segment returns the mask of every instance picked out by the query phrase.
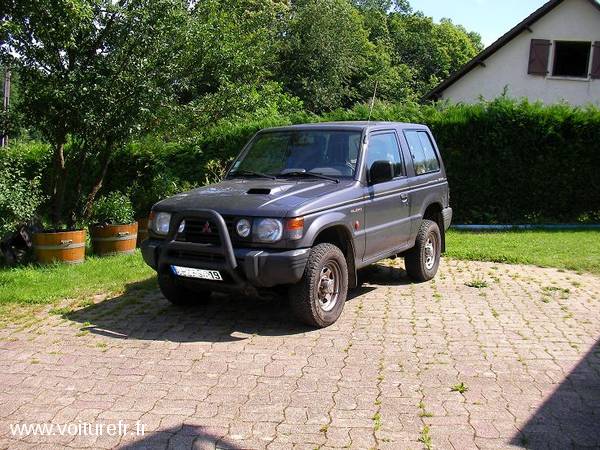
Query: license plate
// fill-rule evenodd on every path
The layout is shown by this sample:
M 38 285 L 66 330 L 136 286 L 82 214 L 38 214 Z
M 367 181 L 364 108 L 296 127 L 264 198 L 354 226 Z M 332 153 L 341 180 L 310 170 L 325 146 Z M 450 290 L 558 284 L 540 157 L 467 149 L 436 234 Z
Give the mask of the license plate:
M 213 281 L 224 281 L 219 271 L 198 269 L 178 266 L 171 266 L 171 267 L 174 274 L 181 277 L 200 279 L 208 280 Z

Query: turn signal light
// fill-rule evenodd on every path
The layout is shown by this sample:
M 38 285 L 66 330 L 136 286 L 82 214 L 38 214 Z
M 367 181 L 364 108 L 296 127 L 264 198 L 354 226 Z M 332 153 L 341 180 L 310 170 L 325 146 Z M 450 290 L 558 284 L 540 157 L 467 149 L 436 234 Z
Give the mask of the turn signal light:
M 295 218 L 289 219 L 286 223 L 286 227 L 287 235 L 288 239 L 293 240 L 298 240 L 303 237 L 304 227 L 304 218 Z

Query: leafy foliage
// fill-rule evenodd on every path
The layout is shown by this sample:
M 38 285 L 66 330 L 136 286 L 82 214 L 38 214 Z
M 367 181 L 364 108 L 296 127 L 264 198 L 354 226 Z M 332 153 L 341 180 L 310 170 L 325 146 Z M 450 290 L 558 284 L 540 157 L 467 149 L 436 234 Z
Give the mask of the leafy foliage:
M 403 64 L 410 68 L 412 72 L 413 88 L 419 95 L 423 95 L 465 64 L 483 49 L 481 37 L 475 33 L 468 33 L 463 27 L 454 25 L 449 19 L 443 19 L 438 25 L 430 18 L 418 13 L 413 14 L 393 14 L 389 20 L 390 38 L 393 49 L 392 54 L 397 64 Z
M 360 14 L 345 0 L 308 0 L 293 3 L 291 15 L 282 42 L 280 75 L 286 87 L 296 95 L 304 100 L 307 107 L 314 111 L 330 110 L 352 102 L 357 97 L 353 91 L 352 80 L 360 71 L 365 62 L 369 44 L 368 36 L 363 26 Z
M 116 225 L 129 224 L 134 222 L 134 212 L 132 204 L 129 198 L 124 194 L 117 192 L 113 192 L 105 196 L 101 197 L 95 202 L 91 219 L 93 224 L 102 225 Z
M 31 127 L 41 130 L 48 141 L 54 144 L 64 141 L 66 134 L 79 133 L 93 149 L 123 140 L 149 127 L 165 130 L 197 130 L 215 120 L 253 118 L 268 114 L 287 114 L 300 111 L 303 105 L 315 113 L 366 101 L 372 96 L 376 83 L 379 99 L 396 101 L 418 98 L 435 82 L 457 68 L 480 49 L 481 42 L 478 36 L 446 20 L 439 24 L 413 10 L 407 0 L 299 0 L 291 2 L 280 0 L 209 0 L 191 3 L 178 0 L 130 0 L 119 2 L 104 0 L 8 0 L 2 13 L 0 57 L 16 66 L 22 90 L 23 109 Z
M 592 108 L 584 109 L 560 105 L 550 107 L 502 98 L 494 101 L 473 105 L 419 105 L 415 103 L 376 103 L 372 116 L 373 120 L 425 123 L 431 127 L 440 147 L 451 184 L 451 200 L 457 223 L 484 223 L 597 222 L 600 215 L 600 182 L 595 169 L 600 166 L 600 111 Z M 112 176 L 106 180 L 103 190 L 128 192 L 134 204 L 137 217 L 145 217 L 152 205 L 163 198 L 217 180 L 227 162 L 237 154 L 254 133 L 265 127 L 311 122 L 339 120 L 364 120 L 369 116 L 370 105 L 359 105 L 349 110 L 338 110 L 319 116 L 307 113 L 297 113 L 289 115 L 269 115 L 256 120 L 223 121 L 183 139 L 168 141 L 161 135 L 148 136 L 117 149 L 112 164 Z M 18 146 L 24 161 L 28 180 L 32 178 L 49 156 L 47 147 L 34 143 Z
M 222 119 L 238 120 L 249 116 L 256 117 L 266 114 L 286 114 L 302 109 L 302 102 L 288 92 L 284 92 L 280 81 L 273 78 L 272 74 L 277 64 L 278 39 L 287 17 L 288 9 L 285 2 L 249 0 L 209 0 L 195 3 L 188 16 L 189 37 L 184 45 L 181 61 L 181 69 L 175 76 L 175 103 L 168 106 L 160 124 L 162 129 L 187 131 L 200 129 Z
M 90 175 L 95 179 L 87 196 L 84 213 L 89 210 L 106 174 L 106 168 L 115 147 L 131 138 L 152 118 L 153 113 L 169 94 L 174 71 L 179 67 L 178 53 L 187 31 L 187 12 L 183 3 L 178 0 L 134 0 L 119 2 L 104 0 L 17 1 L 11 0 L 4 3 L 0 40 L 6 43 L 1 48 L 2 58 L 11 62 L 19 72 L 22 92 L 21 107 L 30 124 L 41 131 L 47 141 L 54 145 L 53 220 L 55 226 L 63 221 L 63 209 L 66 181 L 72 174 L 65 159 L 64 147 L 70 134 L 79 140 L 76 170 L 83 172 L 88 159 L 101 161 L 97 172 Z
M 128 192 L 132 201 L 136 218 L 142 218 L 147 217 L 152 206 L 159 200 L 193 188 L 192 179 L 197 184 L 203 175 L 198 162 L 198 155 L 191 147 L 178 143 L 167 143 L 153 136 L 147 136 L 142 139 L 131 143 L 117 150 L 112 162 L 112 170 L 113 176 L 107 179 L 105 186 L 106 191 L 117 191 Z
M 600 182 L 595 169 L 600 166 L 600 154 L 597 143 L 600 139 L 600 111 L 559 105 L 551 107 L 501 98 L 497 100 L 476 105 L 445 105 L 425 106 L 412 103 L 377 103 L 372 114 L 373 120 L 425 123 L 431 127 L 440 147 L 451 184 L 452 204 L 455 210 L 455 221 L 465 223 L 489 223 L 594 222 L 600 214 Z M 267 117 L 253 121 L 230 122 L 224 121 L 184 142 L 164 144 L 158 139 L 137 144 L 136 152 L 122 151 L 117 159 L 120 177 L 110 184 L 110 189 L 124 189 L 132 178 L 144 183 L 161 173 L 172 180 L 172 186 L 185 187 L 199 186 L 205 183 L 211 161 L 226 161 L 235 156 L 256 131 L 265 127 L 298 123 L 337 120 L 366 120 L 369 114 L 369 105 L 359 105 L 350 110 L 339 110 L 320 116 L 305 114 Z
M 418 105 L 415 101 L 482 49 L 480 37 L 445 19 L 438 23 L 411 8 L 407 0 L 208 0 L 196 3 L 177 0 L 6 0 L 0 13 L 0 60 L 11 63 L 19 86 L 15 112 L 0 117 L 4 127 L 29 126 L 29 135 L 40 136 L 54 149 L 24 151 L 22 178 L 33 180 L 40 175 L 45 194 L 53 199 L 42 208 L 56 221 L 76 222 L 89 216 L 96 195 L 114 191 L 129 193 L 138 216 L 145 216 L 152 204 L 166 196 L 218 179 L 227 163 L 257 130 L 269 126 L 326 120 L 363 120 L 369 118 L 369 102 L 377 86 L 377 100 L 371 119 L 425 123 L 431 125 L 442 150 L 452 186 L 452 199 L 458 222 L 484 222 L 597 221 L 600 216 L 600 186 L 595 170 L 599 162 L 599 110 L 520 103 L 503 98 L 478 105 Z
M 17 154 L 13 154 L 12 158 L 4 158 L 0 159 L 0 238 L 9 233 L 14 232 L 19 225 L 27 223 L 34 219 L 38 209 L 44 200 L 41 190 L 41 177 L 39 173 L 30 173 L 29 177 L 26 176 L 26 163 Z
M 497 223 L 584 222 L 595 216 L 600 209 L 600 180 L 596 173 L 600 163 L 598 147 L 600 140 L 600 110 L 593 108 L 575 108 L 565 105 L 544 106 L 525 101 L 517 102 L 504 98 L 471 106 L 461 105 L 443 108 L 437 113 L 438 117 L 430 122 L 440 143 L 452 185 L 452 201 L 458 208 L 458 219 L 463 222 Z

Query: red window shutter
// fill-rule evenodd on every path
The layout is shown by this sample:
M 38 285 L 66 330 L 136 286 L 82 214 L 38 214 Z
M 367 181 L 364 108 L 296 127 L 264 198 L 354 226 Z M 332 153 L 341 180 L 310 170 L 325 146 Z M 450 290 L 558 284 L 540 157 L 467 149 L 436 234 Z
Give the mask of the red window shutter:
M 532 75 L 540 75 L 544 76 L 548 74 L 548 67 L 551 42 L 550 40 L 532 39 L 531 42 L 529 64 L 528 73 Z
M 600 79 L 600 42 L 595 42 L 593 45 L 593 52 L 591 72 L 591 78 L 594 79 Z

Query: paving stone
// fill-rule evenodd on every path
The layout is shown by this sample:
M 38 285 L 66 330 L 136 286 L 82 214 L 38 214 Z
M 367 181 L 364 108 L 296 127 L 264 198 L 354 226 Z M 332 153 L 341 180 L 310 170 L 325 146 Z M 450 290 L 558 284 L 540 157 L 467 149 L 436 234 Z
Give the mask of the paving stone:
M 434 282 L 410 285 L 400 263 L 387 261 L 361 271 L 362 288 L 352 294 L 338 323 L 325 330 L 311 330 L 293 321 L 289 309 L 278 299 L 263 300 L 217 295 L 206 305 L 184 311 L 171 307 L 159 293 L 128 293 L 73 312 L 68 321 L 42 313 L 38 322 L 29 329 L 10 325 L 0 331 L 0 448 L 169 448 L 222 449 L 378 448 L 385 449 L 420 448 L 427 437 L 435 449 L 600 447 L 600 321 L 600 277 L 533 267 L 444 260 Z M 130 432 L 123 436 L 14 436 L 9 425 L 37 423 L 113 423 L 126 422 Z M 466 285 L 479 278 L 488 282 L 488 288 L 476 289 Z M 78 336 L 80 328 L 88 321 L 89 335 Z M 135 432 L 136 424 L 144 424 L 143 436 Z M 548 295 L 568 288 L 569 294 Z M 459 384 L 467 390 L 457 393 Z

